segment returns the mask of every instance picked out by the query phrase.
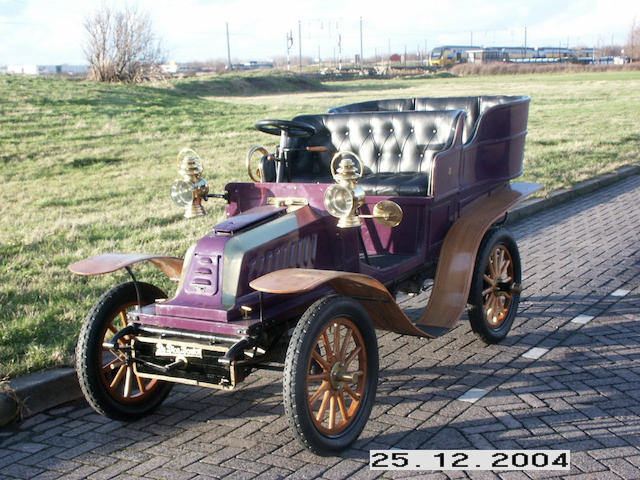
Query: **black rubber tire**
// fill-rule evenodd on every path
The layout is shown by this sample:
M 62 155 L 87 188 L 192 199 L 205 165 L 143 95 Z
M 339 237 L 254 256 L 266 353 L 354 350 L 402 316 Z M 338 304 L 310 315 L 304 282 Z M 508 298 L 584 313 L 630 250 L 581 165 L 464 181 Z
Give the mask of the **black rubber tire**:
M 374 327 L 365 309 L 356 301 L 347 297 L 332 295 L 321 298 L 309 307 L 298 322 L 289 344 L 286 356 L 283 383 L 283 392 L 285 413 L 295 435 L 302 444 L 315 453 L 321 455 L 330 455 L 345 449 L 357 439 L 367 423 L 375 398 L 377 386 L 379 365 L 377 339 Z M 314 425 L 308 406 L 306 369 L 313 349 L 317 348 L 314 342 L 326 326 L 333 320 L 344 316 L 355 324 L 363 338 L 367 361 L 366 370 L 366 380 L 361 404 L 349 426 L 338 435 L 328 435 L 322 432 Z
M 172 382 L 157 381 L 153 390 L 146 401 L 135 403 L 125 403 L 112 396 L 101 379 L 99 370 L 100 354 L 105 330 L 110 321 L 121 309 L 122 305 L 137 304 L 136 290 L 133 282 L 127 282 L 118 285 L 105 292 L 89 312 L 81 329 L 76 349 L 76 368 L 80 386 L 90 406 L 97 412 L 112 419 L 121 420 L 136 420 L 151 412 L 159 406 L 169 393 L 173 386 Z M 142 304 L 147 305 L 154 302 L 158 298 L 166 298 L 166 294 L 156 287 L 148 283 L 138 282 Z
M 521 261 L 517 245 L 511 234 L 505 228 L 497 227 L 491 229 L 485 234 L 478 251 L 468 301 L 471 307 L 468 312 L 472 329 L 486 344 L 493 344 L 497 343 L 506 337 L 512 325 L 516 315 L 520 297 L 520 293 L 511 293 L 511 299 L 507 315 L 496 329 L 489 324 L 484 311 L 484 298 L 482 292 L 487 286 L 484 275 L 489 267 L 489 258 L 494 248 L 501 244 L 507 249 L 513 262 L 513 282 L 521 285 Z

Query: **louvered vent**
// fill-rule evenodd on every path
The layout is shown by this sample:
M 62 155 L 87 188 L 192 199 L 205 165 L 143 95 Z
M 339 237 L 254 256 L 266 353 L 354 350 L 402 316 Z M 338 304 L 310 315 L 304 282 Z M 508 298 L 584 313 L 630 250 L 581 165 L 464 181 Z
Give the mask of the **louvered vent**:
M 187 293 L 196 293 L 202 295 L 216 295 L 218 288 L 218 276 L 219 256 L 211 256 L 195 254 L 191 264 L 190 280 Z

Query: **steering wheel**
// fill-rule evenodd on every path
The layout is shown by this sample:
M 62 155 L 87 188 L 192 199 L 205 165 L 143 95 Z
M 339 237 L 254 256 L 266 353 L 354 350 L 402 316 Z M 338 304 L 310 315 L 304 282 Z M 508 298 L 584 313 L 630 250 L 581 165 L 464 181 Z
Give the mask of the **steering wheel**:
M 262 132 L 274 135 L 280 135 L 282 131 L 290 137 L 309 137 L 314 135 L 317 131 L 315 127 L 307 123 L 299 121 L 292 121 L 282 120 L 268 119 L 266 120 L 262 120 L 255 123 L 255 128 Z

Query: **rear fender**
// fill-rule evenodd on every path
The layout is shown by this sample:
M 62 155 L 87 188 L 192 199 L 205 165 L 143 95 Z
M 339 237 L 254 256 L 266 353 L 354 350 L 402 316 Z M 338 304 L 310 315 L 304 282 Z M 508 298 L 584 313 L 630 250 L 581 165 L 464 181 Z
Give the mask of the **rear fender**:
M 143 261 L 148 261 L 165 273 L 171 280 L 178 281 L 181 275 L 183 259 L 178 257 L 132 253 L 107 253 L 94 256 L 69 265 L 68 269 L 72 272 L 79 275 L 92 276 L 113 272 L 118 270 Z

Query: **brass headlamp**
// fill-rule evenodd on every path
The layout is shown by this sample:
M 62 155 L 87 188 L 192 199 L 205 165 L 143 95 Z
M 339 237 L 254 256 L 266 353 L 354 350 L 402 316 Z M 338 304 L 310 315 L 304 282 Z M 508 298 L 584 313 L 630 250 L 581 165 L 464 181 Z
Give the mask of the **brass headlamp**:
M 344 151 L 335 154 L 330 165 L 332 176 L 337 183 L 327 188 L 324 197 L 324 204 L 329 214 L 339 219 L 337 226 L 340 228 L 361 227 L 361 218 L 373 218 L 381 224 L 386 226 L 395 227 L 401 222 L 403 215 L 401 208 L 393 201 L 381 201 L 374 206 L 373 215 L 358 215 L 359 208 L 364 204 L 365 198 L 364 190 L 357 183 L 364 171 L 364 165 L 358 156 L 354 152 Z M 341 158 L 339 166 L 335 170 L 335 162 Z M 358 162 L 359 169 L 357 169 L 352 158 Z
M 206 181 L 202 176 L 203 169 L 201 160 L 198 154 L 192 149 L 187 148 L 180 151 L 177 158 L 177 162 L 179 169 L 179 174 L 183 176 L 183 180 L 175 180 L 171 188 L 171 197 L 175 204 L 181 207 L 185 208 L 184 218 L 192 218 L 198 216 L 206 215 L 207 213 L 202 205 L 202 201 L 207 198 L 209 191 L 209 187 Z

